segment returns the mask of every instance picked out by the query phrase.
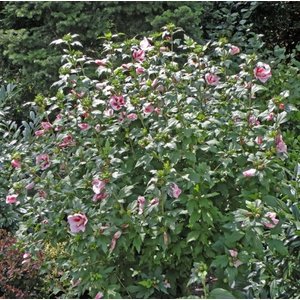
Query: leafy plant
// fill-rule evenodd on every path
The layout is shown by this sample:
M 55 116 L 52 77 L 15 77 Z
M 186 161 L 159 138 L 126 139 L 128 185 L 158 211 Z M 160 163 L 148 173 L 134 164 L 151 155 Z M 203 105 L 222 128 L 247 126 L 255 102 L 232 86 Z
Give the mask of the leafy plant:
M 142 39 L 122 39 L 122 35 L 105 34 L 100 54 L 95 57 L 84 53 L 77 35 L 69 34 L 51 44 L 64 49 L 59 79 L 52 86 L 58 90 L 54 97 L 37 96 L 33 104 L 36 108 L 38 126 L 28 128 L 35 133 L 28 136 L 27 147 L 19 147 L 21 170 L 15 168 L 10 180 L 8 205 L 21 208 L 22 220 L 18 235 L 33 256 L 63 244 L 63 250 L 43 265 L 43 273 L 52 272 L 56 260 L 60 284 L 53 284 L 53 293 L 66 297 L 94 296 L 100 292 L 107 298 L 133 297 L 138 298 L 184 297 L 195 294 L 195 284 L 202 297 L 214 297 L 224 290 L 224 296 L 294 296 L 298 286 L 277 292 L 275 288 L 268 290 L 267 285 L 275 286 L 280 263 L 286 254 L 295 251 L 285 245 L 286 234 L 292 240 L 298 229 L 297 221 L 290 216 L 291 209 L 297 213 L 299 187 L 298 182 L 287 166 L 291 146 L 287 141 L 284 126 L 290 114 L 280 106 L 281 101 L 289 102 L 289 92 L 273 89 L 274 80 L 280 79 L 271 61 L 262 61 L 256 53 L 243 53 L 240 48 L 223 38 L 218 41 L 199 44 L 174 25 L 169 23 L 163 30 Z M 286 280 L 292 281 L 298 276 L 294 267 L 292 273 L 283 268 Z M 264 263 L 268 269 L 264 274 L 261 267 Z

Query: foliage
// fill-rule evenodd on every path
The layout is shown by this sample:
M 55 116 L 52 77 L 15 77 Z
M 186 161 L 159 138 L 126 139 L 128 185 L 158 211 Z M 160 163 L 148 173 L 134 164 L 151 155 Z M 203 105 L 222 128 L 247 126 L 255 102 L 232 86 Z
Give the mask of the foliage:
M 299 42 L 300 28 L 300 20 L 299 16 L 300 8 L 300 2 L 289 1 L 285 2 L 275 1 L 268 5 L 263 2 L 257 2 L 253 5 L 257 6 L 251 16 L 252 21 L 254 25 L 254 31 L 264 34 L 267 48 L 271 49 L 275 46 L 285 47 L 290 54 L 295 48 Z
M 16 142 L 15 138 L 19 135 L 20 131 L 17 128 L 17 123 L 7 120 L 8 113 L 7 112 L 9 108 L 6 106 L 9 100 L 12 95 L 15 86 L 11 84 L 7 85 L 2 85 L 0 89 L 0 131 L 1 135 L 0 148 L 0 168 L 2 177 L 0 183 L 0 194 L 3 198 L 9 185 L 9 179 L 12 171 L 8 169 L 6 163 L 9 158 L 12 151 Z M 11 227 L 11 229 L 18 218 L 17 213 L 13 209 L 6 206 L 4 202 L 0 201 L 0 228 L 6 228 Z
M 198 31 L 203 3 L 177 2 L 149 2 L 145 3 L 131 2 L 67 2 L 46 2 L 2 2 L 0 6 L 0 69 L 3 76 L 8 82 L 17 82 L 19 91 L 19 96 L 13 98 L 11 119 L 20 120 L 27 118 L 28 111 L 23 108 L 24 99 L 33 99 L 39 92 L 47 96 L 54 94 L 48 88 L 50 84 L 57 79 L 57 70 L 60 64 L 60 54 L 56 49 L 48 47 L 51 41 L 66 34 L 75 32 L 81 35 L 81 40 L 87 50 L 94 51 L 99 48 L 99 42 L 95 38 L 110 30 L 117 32 L 125 32 L 130 36 L 141 34 L 152 29 L 151 22 L 157 23 L 156 19 L 160 17 L 161 11 L 168 11 L 170 19 L 164 18 L 169 22 L 173 15 L 186 30 L 195 36 L 201 32 Z M 185 14 L 180 16 L 181 12 Z
M 22 168 L 14 168 L 7 195 L 17 194 L 20 205 L 6 204 L 22 213 L 22 222 L 18 234 L 33 255 L 56 248 L 61 249 L 43 264 L 42 272 L 54 279 L 49 288 L 63 297 L 95 296 L 99 291 L 109 298 L 131 297 L 137 298 L 185 297 L 194 294 L 195 284 L 201 291 L 201 297 L 217 298 L 224 291 L 224 297 L 291 297 L 297 295 L 299 228 L 299 165 L 288 159 L 293 146 L 283 130 L 290 111 L 297 109 L 289 102 L 289 91 L 279 89 L 276 83 L 281 80 L 281 71 L 276 71 L 277 64 L 270 61 L 273 76 L 268 70 L 267 82 L 260 74 L 269 67 L 254 53 L 244 53 L 224 39 L 200 45 L 171 24 L 148 38 L 122 40 L 119 35 L 105 34 L 101 55 L 93 57 L 84 53 L 76 35 L 66 35 L 51 44 L 64 48 L 63 63 L 58 81 L 52 85 L 59 90 L 54 97 L 39 96 L 34 100 L 41 126 L 35 129 L 35 136 L 28 135 L 28 143 L 17 150 Z M 291 164 L 297 169 L 295 174 L 290 170 Z M 261 64 L 265 69 L 256 70 Z M 25 189 L 30 183 L 32 190 Z
M 47 88 L 56 78 L 56 71 L 60 64 L 60 56 L 58 51 L 53 48 L 47 47 L 52 40 L 70 33 L 78 33 L 81 37 L 81 41 L 85 46 L 87 53 L 97 51 L 101 42 L 94 37 L 102 35 L 107 31 L 118 32 L 123 32 L 130 37 L 143 35 L 154 30 L 159 30 L 163 26 L 171 22 L 183 28 L 194 40 L 203 44 L 208 40 L 217 40 L 221 37 L 226 37 L 233 43 L 238 43 L 243 50 L 251 52 L 257 51 L 259 46 L 263 51 L 259 38 L 264 34 L 267 48 L 272 49 L 277 45 L 286 48 L 289 54 L 297 47 L 296 42 L 299 35 L 298 17 L 299 3 L 295 2 L 276 2 L 269 4 L 261 2 L 199 2 L 195 1 L 185 2 L 168 1 L 160 2 L 90 2 L 86 1 L 78 2 L 0 2 L 0 70 L 5 81 L 17 83 L 19 93 L 12 101 L 10 119 L 20 121 L 28 118 L 28 110 L 23 108 L 22 104 L 40 93 L 46 96 L 54 96 L 54 91 Z

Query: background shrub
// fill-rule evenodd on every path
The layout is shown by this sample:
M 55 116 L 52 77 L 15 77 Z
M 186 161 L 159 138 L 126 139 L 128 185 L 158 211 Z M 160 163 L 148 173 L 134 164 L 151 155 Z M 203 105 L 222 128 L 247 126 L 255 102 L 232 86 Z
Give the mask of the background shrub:
M 40 269 L 41 260 L 34 261 L 29 258 L 23 258 L 24 253 L 22 253 L 15 248 L 16 244 L 16 239 L 7 230 L 0 229 L 0 291 L 1 298 L 16 298 L 20 299 L 25 298 L 37 297 L 36 288 L 40 281 L 38 275 L 39 267 Z

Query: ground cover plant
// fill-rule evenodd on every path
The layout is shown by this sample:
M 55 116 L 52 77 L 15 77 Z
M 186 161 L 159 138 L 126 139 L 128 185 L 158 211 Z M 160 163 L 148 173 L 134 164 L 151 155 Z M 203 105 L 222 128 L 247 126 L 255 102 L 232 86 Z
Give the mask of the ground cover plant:
M 280 89 L 279 83 L 286 75 L 277 61 L 262 60 L 256 53 L 251 53 L 224 38 L 204 44 L 198 43 L 170 23 L 163 31 L 130 39 L 108 33 L 102 37 L 103 45 L 96 57 L 86 55 L 77 35 L 69 34 L 51 43 L 64 49 L 59 80 L 51 87 L 58 90 L 55 97 L 36 96 L 34 104 L 35 112 L 31 113 L 32 122 L 23 124 L 25 130 L 20 143 L 6 151 L 2 164 L 7 175 L 6 190 L 1 205 L 19 216 L 18 249 L 22 250 L 28 263 L 43 260 L 41 270 L 44 280 L 43 292 L 52 297 L 133 298 L 175 298 L 193 296 L 208 298 L 283 298 L 299 298 L 299 163 L 289 161 L 300 141 L 289 137 L 285 125 L 289 117 L 297 109 L 290 101 L 289 91 Z

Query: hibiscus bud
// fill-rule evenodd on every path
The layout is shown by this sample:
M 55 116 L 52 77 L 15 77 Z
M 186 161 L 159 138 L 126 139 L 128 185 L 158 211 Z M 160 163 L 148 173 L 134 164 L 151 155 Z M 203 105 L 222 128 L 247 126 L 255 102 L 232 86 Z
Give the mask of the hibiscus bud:
M 145 203 L 146 202 L 145 197 L 141 196 L 139 196 L 137 201 L 138 205 L 138 211 L 139 209 L 138 213 L 139 215 L 143 214 Z
M 145 71 L 145 69 L 144 68 L 139 66 L 139 67 L 136 68 L 136 74 L 138 74 L 139 75 L 144 73 Z
M 101 67 L 106 66 L 107 62 L 105 59 L 99 60 L 98 58 L 96 61 L 95 59 L 95 63 L 99 66 L 103 66 Z
M 160 49 L 160 52 L 168 52 L 169 50 L 169 48 L 167 47 L 160 47 L 159 51 Z
M 164 280 L 164 286 L 166 289 L 171 288 L 171 286 L 169 282 L 167 281 L 169 280 Z
M 276 149 L 277 153 L 287 153 L 287 146 L 283 140 L 282 137 L 282 135 L 278 134 L 275 138 Z
M 110 248 L 110 252 L 111 252 L 115 249 L 116 243 L 117 240 L 113 238 L 111 241 Z
M 122 68 L 126 70 L 129 70 L 131 65 L 132 64 L 122 64 Z
M 129 226 L 129 224 L 122 224 L 121 228 L 124 229 L 128 228 Z
M 156 89 L 157 91 L 163 93 L 165 89 L 163 85 L 159 85 Z
M 108 194 L 104 192 L 102 192 L 98 194 L 94 194 L 93 199 L 94 202 L 101 201 L 104 199 L 106 199 L 108 196 Z
M 108 109 L 103 112 L 104 116 L 108 117 L 112 117 L 114 113 L 114 110 L 112 109 Z
M 157 198 L 155 198 L 150 201 L 150 206 L 157 206 L 159 203 L 159 199 Z
M 230 256 L 234 258 L 236 258 L 238 254 L 239 253 L 235 250 L 229 250 Z
M 261 136 L 257 136 L 255 140 L 255 142 L 259 145 L 261 145 L 263 142 L 263 138 Z
M 102 125 L 99 124 L 95 125 L 95 128 L 96 132 L 100 132 L 101 130 L 101 126 Z
M 157 107 L 157 108 L 154 109 L 155 113 L 159 115 L 160 113 L 161 115 L 161 109 Z
M 233 55 L 240 53 L 240 48 L 236 46 L 232 45 L 230 48 L 229 52 L 232 56 Z
M 127 118 L 133 121 L 137 119 L 137 114 L 133 113 L 131 113 L 127 115 Z
M 169 243 L 169 236 L 167 232 L 164 232 L 163 235 L 164 244 L 166 247 Z
M 270 113 L 269 114 L 266 119 L 268 121 L 272 121 L 274 118 L 274 113 L 272 112 Z
M 105 188 L 106 184 L 103 180 L 95 179 L 93 179 L 92 183 L 93 187 L 92 187 L 95 194 L 100 194 L 103 190 Z
M 47 193 L 45 191 L 41 190 L 39 190 L 38 193 L 40 198 L 46 199 L 45 198 L 47 197 Z
M 71 281 L 72 287 L 75 287 L 79 285 L 81 281 L 80 279 L 76 280 L 76 281 L 72 279 Z
M 12 167 L 18 169 L 16 168 L 21 168 L 21 162 L 19 160 L 15 159 L 14 158 L 11 162 Z
M 104 293 L 98 292 L 95 297 L 94 299 L 102 299 L 103 298 L 103 294 Z
M 118 240 L 120 237 L 122 233 L 121 231 L 117 231 L 114 235 L 113 238 L 116 240 Z
M 44 135 L 45 131 L 43 130 L 37 130 L 39 131 L 35 131 L 35 136 L 39 137 L 40 136 Z
M 35 184 L 34 182 L 31 182 L 25 186 L 26 191 L 27 190 L 30 190 L 34 188 Z
M 50 159 L 48 154 L 41 154 L 36 157 L 36 163 L 40 168 L 41 170 L 45 170 L 50 167 L 51 164 Z
M 256 171 L 258 170 L 254 169 L 250 169 L 243 172 L 243 174 L 244 177 L 252 177 L 256 175 Z
M 89 117 L 89 112 L 83 112 L 81 115 L 82 118 L 86 118 Z
M 30 253 L 26 252 L 23 254 L 23 259 L 26 259 L 30 257 L 31 256 Z
M 50 122 L 41 122 L 41 125 L 44 130 L 44 131 L 48 131 L 52 129 L 52 126 Z
M 57 114 L 56 116 L 56 120 L 62 120 L 62 115 L 61 114 Z
M 158 83 L 158 79 L 156 79 L 158 78 L 154 79 L 151 85 L 152 88 L 155 88 L 156 87 Z
M 90 127 L 91 126 L 87 123 L 82 123 L 78 124 L 78 127 L 83 131 L 87 131 Z

